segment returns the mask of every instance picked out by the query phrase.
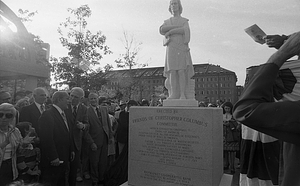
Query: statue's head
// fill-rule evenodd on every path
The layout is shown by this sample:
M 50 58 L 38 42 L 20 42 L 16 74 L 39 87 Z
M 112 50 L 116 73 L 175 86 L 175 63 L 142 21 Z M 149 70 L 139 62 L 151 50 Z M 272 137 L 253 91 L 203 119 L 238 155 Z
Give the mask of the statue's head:
M 178 8 L 179 14 L 181 14 L 183 10 L 183 8 L 181 4 L 181 1 L 179 0 L 170 0 L 169 8 L 169 12 L 173 15 L 172 6 L 176 6 L 177 4 Z

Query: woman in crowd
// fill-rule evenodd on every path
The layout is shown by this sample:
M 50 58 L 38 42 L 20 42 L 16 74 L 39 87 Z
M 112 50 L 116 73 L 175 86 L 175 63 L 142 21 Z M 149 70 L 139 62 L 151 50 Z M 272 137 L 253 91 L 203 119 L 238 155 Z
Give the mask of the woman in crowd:
M 118 125 L 119 123 L 116 133 L 116 138 L 118 143 L 119 153 L 120 155 L 125 145 L 127 146 L 128 145 L 128 141 L 129 125 L 129 115 L 130 107 L 133 106 L 138 106 L 138 103 L 134 100 L 129 100 L 127 103 L 127 109 L 121 112 L 120 113 L 118 121 Z
M 28 137 L 23 139 L 19 130 L 15 128 L 13 122 L 17 112 L 13 105 L 8 103 L 2 103 L 0 106 L 0 181 L 0 186 L 4 186 L 12 181 L 18 177 L 17 160 L 17 152 L 19 147 L 23 144 L 28 144 L 33 139 Z M 23 165 L 20 165 L 21 170 Z
M 38 181 L 38 178 L 41 172 L 38 167 L 38 164 L 40 160 L 40 149 L 34 145 L 35 141 L 32 141 L 34 142 L 30 144 L 24 148 L 20 148 L 18 157 L 17 159 L 18 165 L 21 164 L 25 163 L 26 167 L 21 170 L 19 170 L 19 180 L 23 180 L 26 183 L 32 183 Z M 31 123 L 29 122 L 19 122 L 16 126 L 19 130 L 23 138 L 27 136 L 36 137 L 35 129 L 33 128 Z
M 235 174 L 235 165 L 234 167 L 235 159 L 235 153 L 239 151 L 240 133 L 240 128 L 239 124 L 235 121 L 232 115 L 233 104 L 230 102 L 226 102 L 222 105 L 223 111 L 223 136 L 224 156 L 224 167 L 225 171 L 228 167 L 229 169 L 231 174 Z
M 22 98 L 16 102 L 15 107 L 19 112 L 20 112 L 22 108 L 29 105 L 30 104 L 29 99 L 28 97 L 23 97 L 25 98 Z
M 119 151 L 119 155 L 118 157 L 108 170 L 106 174 L 105 179 L 106 186 L 116 186 L 120 185 L 128 180 L 128 144 L 129 122 L 129 117 L 130 107 L 133 106 L 138 106 L 138 102 L 134 100 L 129 100 L 127 103 L 127 108 L 125 112 L 125 110 L 120 112 L 120 116 L 118 121 L 117 136 L 116 138 L 118 142 Z

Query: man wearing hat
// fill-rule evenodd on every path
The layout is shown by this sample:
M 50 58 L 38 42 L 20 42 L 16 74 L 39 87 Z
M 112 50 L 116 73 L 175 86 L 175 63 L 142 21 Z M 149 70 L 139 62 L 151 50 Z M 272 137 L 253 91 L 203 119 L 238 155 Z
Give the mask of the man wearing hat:
M 126 144 L 128 144 L 129 123 L 129 110 L 131 106 L 138 106 L 138 103 L 134 100 L 129 100 L 126 105 L 127 109 L 126 111 L 124 108 L 124 110 L 120 112 L 119 117 L 117 121 L 118 121 L 118 126 L 116 134 L 117 138 L 116 136 L 116 139 L 118 143 L 119 153 L 120 155 L 122 151 Z
M 119 105 L 120 109 L 119 110 L 115 112 L 115 117 L 118 121 L 120 113 L 125 110 L 126 106 L 126 102 L 122 100 L 121 100 Z

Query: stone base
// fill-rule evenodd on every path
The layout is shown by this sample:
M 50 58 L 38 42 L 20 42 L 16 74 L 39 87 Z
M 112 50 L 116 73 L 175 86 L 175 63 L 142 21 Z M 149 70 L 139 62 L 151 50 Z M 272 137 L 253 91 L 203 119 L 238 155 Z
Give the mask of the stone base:
M 163 106 L 166 107 L 198 107 L 198 101 L 194 99 L 165 99 L 163 102 Z
M 222 108 L 180 107 L 146 107 L 134 106 L 130 108 L 129 123 L 129 137 L 128 172 L 128 184 L 134 186 L 219 186 L 223 173 L 223 143 Z
M 232 175 L 224 174 L 223 175 L 221 181 L 219 185 L 220 186 L 231 186 L 232 184 L 233 177 Z M 126 182 L 121 185 L 119 186 L 132 186 L 127 184 L 129 183 L 127 182 Z

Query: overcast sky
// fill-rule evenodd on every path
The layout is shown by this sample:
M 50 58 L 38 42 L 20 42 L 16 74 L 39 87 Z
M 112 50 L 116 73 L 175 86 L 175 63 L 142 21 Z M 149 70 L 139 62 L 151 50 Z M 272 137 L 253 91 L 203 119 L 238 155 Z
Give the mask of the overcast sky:
M 237 85 L 243 85 L 245 80 L 245 73 L 247 67 L 264 63 L 275 50 L 263 45 L 256 43 L 245 33 L 244 29 L 254 24 L 258 25 L 268 34 L 290 34 L 300 30 L 300 0 L 182 0 L 183 10 L 182 16 L 188 18 L 191 31 L 191 39 L 190 44 L 192 59 L 194 64 L 208 63 L 218 65 L 224 68 L 235 72 L 238 78 Z M 40 36 L 43 41 L 51 44 L 50 55 L 57 57 L 67 56 L 67 50 L 62 47 L 59 41 L 59 36 L 57 30 L 59 23 L 64 22 L 69 15 L 67 8 L 75 9 L 86 4 L 92 9 L 92 15 L 88 20 L 88 29 L 95 33 L 100 30 L 107 38 L 107 44 L 113 52 L 113 55 L 105 56 L 100 62 L 102 67 L 108 63 L 116 67 L 114 60 L 118 58 L 121 53 L 125 51 L 121 38 L 123 38 L 123 29 L 135 35 L 136 40 L 143 43 L 139 55 L 139 63 L 148 63 L 149 67 L 164 66 L 165 49 L 162 45 L 163 36 L 159 34 L 158 30 L 163 21 L 171 16 L 168 10 L 169 0 L 50 0 L 3 0 L 16 14 L 20 7 L 24 10 L 35 11 L 39 11 L 30 24 L 26 24 L 28 31 L 36 35 Z

